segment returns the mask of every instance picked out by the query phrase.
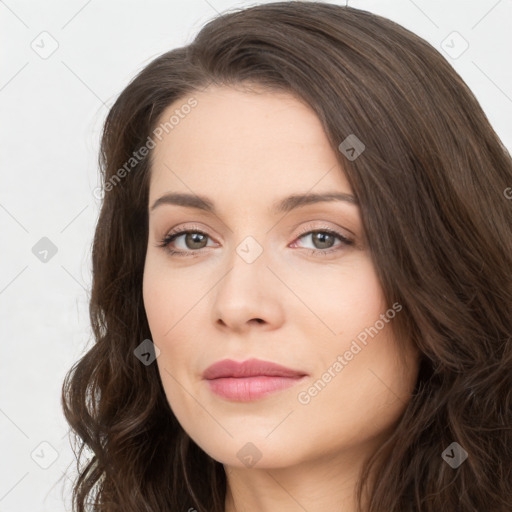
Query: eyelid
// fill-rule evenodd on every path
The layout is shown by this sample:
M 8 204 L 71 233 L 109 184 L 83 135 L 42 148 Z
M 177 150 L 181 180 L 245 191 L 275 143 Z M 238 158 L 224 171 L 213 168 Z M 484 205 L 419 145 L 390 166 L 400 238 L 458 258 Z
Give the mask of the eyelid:
M 348 228 L 337 225 L 324 220 L 313 220 L 306 223 L 307 224 L 300 223 L 301 227 L 298 234 L 296 236 L 298 237 L 310 232 L 311 231 L 318 231 L 322 229 L 328 229 L 336 231 L 348 239 L 352 239 L 356 238 L 356 234 Z
M 184 231 L 195 231 L 200 232 L 206 235 L 211 238 L 212 238 L 210 234 L 207 231 L 207 230 L 195 224 L 190 225 L 184 224 L 186 225 L 179 225 L 176 227 L 172 229 L 167 233 L 166 233 L 165 237 L 171 236 L 174 234 L 180 233 Z
M 306 225 L 302 226 L 298 233 L 294 236 L 296 240 L 306 234 L 308 234 L 312 231 L 318 231 L 324 229 L 336 231 L 342 230 L 342 227 L 333 227 L 329 225 L 324 221 L 322 225 L 315 225 L 314 222 L 323 222 L 321 221 L 309 221 Z M 172 229 L 164 235 L 164 239 L 178 233 L 185 231 L 197 231 L 202 233 L 206 235 L 210 238 L 214 238 L 207 232 L 207 230 L 196 224 L 186 225 L 181 224 L 176 227 Z M 345 238 L 350 239 L 351 236 L 355 236 L 351 231 L 345 228 L 345 231 L 349 231 L 350 235 L 344 235 L 341 233 Z
M 320 231 L 325 230 L 337 232 L 340 235 L 347 239 L 352 241 L 355 236 L 350 230 L 336 226 L 330 225 L 324 221 L 311 221 L 301 228 L 296 236 L 296 240 L 305 234 L 308 234 L 313 231 Z M 323 224 L 317 225 L 313 224 L 316 222 L 323 222 Z M 344 234 L 343 231 L 350 233 L 351 234 Z

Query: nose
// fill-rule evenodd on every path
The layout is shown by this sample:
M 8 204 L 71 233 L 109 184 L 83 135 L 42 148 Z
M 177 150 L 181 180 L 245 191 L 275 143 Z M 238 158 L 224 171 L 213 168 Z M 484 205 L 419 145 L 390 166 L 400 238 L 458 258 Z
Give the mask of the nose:
M 240 333 L 257 326 L 261 329 L 269 330 L 278 328 L 284 319 L 285 288 L 275 275 L 275 271 L 271 271 L 268 265 L 269 259 L 264 251 L 253 261 L 234 250 L 226 265 L 226 269 L 215 288 L 212 312 L 213 320 L 220 328 L 233 330 Z

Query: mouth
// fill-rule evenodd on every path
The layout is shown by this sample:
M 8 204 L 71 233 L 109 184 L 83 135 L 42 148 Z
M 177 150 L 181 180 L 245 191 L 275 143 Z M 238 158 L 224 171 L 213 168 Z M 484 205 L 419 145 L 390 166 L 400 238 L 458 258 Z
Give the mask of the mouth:
M 207 383 L 211 391 L 220 397 L 233 401 L 250 402 L 286 389 L 303 381 L 309 375 L 305 372 L 289 368 L 267 361 L 252 359 L 239 363 L 232 360 L 226 359 L 216 363 L 205 370 L 202 377 Z

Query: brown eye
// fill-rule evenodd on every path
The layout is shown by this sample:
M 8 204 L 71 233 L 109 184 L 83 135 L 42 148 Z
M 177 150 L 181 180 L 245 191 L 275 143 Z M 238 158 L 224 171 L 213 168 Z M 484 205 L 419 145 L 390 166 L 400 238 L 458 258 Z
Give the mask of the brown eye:
M 316 231 L 311 233 L 312 240 L 314 244 L 317 249 L 326 249 L 331 248 L 335 241 L 336 237 L 332 234 L 320 231 Z
M 208 236 L 200 232 L 188 232 L 184 235 L 184 239 L 186 247 L 190 249 L 200 249 L 206 246 Z M 176 238 L 174 236 L 173 240 Z
M 183 230 L 178 232 L 169 234 L 163 239 L 159 245 L 167 250 L 172 254 L 181 255 L 190 255 L 201 250 L 207 246 L 208 239 L 211 237 L 205 233 L 198 230 Z M 182 244 L 184 243 L 185 247 L 180 247 L 174 248 L 171 244 L 175 245 L 178 241 Z M 183 239 L 180 242 L 179 239 Z
M 297 240 L 308 239 L 310 236 L 311 243 L 313 244 L 313 248 L 304 248 L 314 254 L 328 254 L 340 250 L 345 246 L 349 246 L 354 244 L 354 242 L 338 232 L 331 229 L 323 228 L 324 229 L 311 230 L 299 236 Z M 336 245 L 335 242 L 337 238 L 341 242 Z

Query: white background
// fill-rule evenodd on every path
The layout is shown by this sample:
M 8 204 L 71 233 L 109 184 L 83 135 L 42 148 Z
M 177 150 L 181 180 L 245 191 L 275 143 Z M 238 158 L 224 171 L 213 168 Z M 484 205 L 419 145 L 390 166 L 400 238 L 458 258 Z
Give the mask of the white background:
M 133 76 L 155 57 L 170 49 L 189 43 L 204 23 L 221 11 L 255 3 L 226 0 L 148 0 L 144 1 L 96 0 L 55 0 L 37 3 L 19 0 L 0 0 L 0 153 L 0 222 L 3 248 L 0 281 L 1 340 L 0 375 L 0 512 L 70 511 L 70 481 L 62 474 L 73 460 L 67 437 L 68 428 L 61 411 L 60 394 L 64 374 L 91 344 L 87 306 L 91 279 L 90 250 L 100 202 L 91 193 L 99 183 L 97 161 L 100 129 L 108 108 Z M 350 0 L 349 5 L 389 17 L 424 38 L 440 50 L 472 89 L 506 147 L 512 149 L 512 73 L 510 64 L 512 0 L 449 1 L 445 0 Z M 31 250 L 42 237 L 50 238 L 58 252 L 44 264 Z M 462 49 L 460 36 L 449 36 L 456 30 L 470 45 L 457 59 L 445 53 L 443 40 L 454 47 L 451 54 Z M 59 46 L 53 54 L 44 59 L 31 47 L 47 52 L 53 44 Z

